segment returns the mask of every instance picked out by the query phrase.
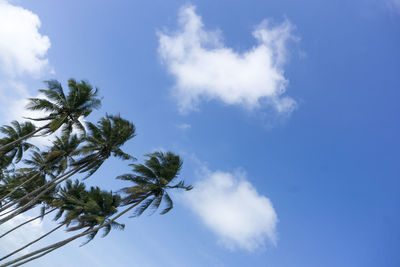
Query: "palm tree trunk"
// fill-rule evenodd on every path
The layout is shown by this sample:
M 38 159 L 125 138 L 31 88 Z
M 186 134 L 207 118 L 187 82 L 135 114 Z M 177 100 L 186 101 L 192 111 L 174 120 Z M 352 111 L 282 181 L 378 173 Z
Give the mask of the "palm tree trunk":
M 47 213 L 42 214 L 38 216 L 28 220 L 11 229 L 4 233 L 5 234 L 0 235 L 0 239 L 1 238 L 15 230 L 21 227 L 26 224 L 31 222 L 48 214 L 52 212 L 58 208 L 55 208 L 51 210 L 46 212 Z
M 0 225 L 13 218 L 29 208 L 42 196 L 50 190 L 62 182 L 66 180 L 78 172 L 85 167 L 87 166 L 83 164 L 83 166 L 76 167 L 72 173 L 70 170 L 69 175 L 68 175 L 61 179 L 57 178 L 42 186 L 33 192 L 38 193 L 36 192 L 40 192 L 40 193 L 27 203 L 23 206 L 19 208 L 14 212 L 10 215 L 3 219 L 0 219 Z M 28 195 L 32 195 L 31 193 L 25 196 L 16 202 L 22 201 L 28 197 Z M 58 183 L 54 181 L 59 180 Z M 39 191 L 42 190 L 42 192 Z
M 32 132 L 9 143 L 0 147 L 0 153 L 4 153 L 4 151 L 8 149 L 13 146 L 13 145 L 31 137 L 37 133 L 49 127 L 50 125 L 51 124 L 46 124 L 46 125 L 39 128 Z
M 9 266 L 10 265 L 26 259 L 37 254 L 41 253 L 41 256 L 44 256 L 45 254 L 49 253 L 49 250 L 53 250 L 63 246 L 71 242 L 76 239 L 101 229 L 115 221 L 120 217 L 138 205 L 144 200 L 151 195 L 150 193 L 146 195 L 143 198 L 120 213 L 110 220 L 103 224 L 90 230 L 90 229 L 64 240 L 45 247 L 10 261 L 5 263 L 1 265 L 0 266 L 1 267 Z M 48 252 L 46 253 L 42 253 L 43 252 Z M 39 257 L 34 257 L 37 258 Z
M 43 253 L 31 258 L 24 261 L 16 264 L 10 267 L 15 267 L 20 266 L 33 260 L 41 257 L 49 253 L 58 248 L 59 247 L 55 247 L 55 248 L 49 250 Z
M 18 207 L 17 208 L 11 209 L 11 210 L 1 214 L 0 213 L 0 217 L 10 213 L 16 210 Z
M 35 243 L 52 233 L 63 226 L 65 225 L 63 224 L 61 224 L 59 225 L 48 232 L 40 237 L 36 239 L 24 246 L 1 258 L 0 257 L 0 261 L 1 261 L 7 258 L 24 249 Z

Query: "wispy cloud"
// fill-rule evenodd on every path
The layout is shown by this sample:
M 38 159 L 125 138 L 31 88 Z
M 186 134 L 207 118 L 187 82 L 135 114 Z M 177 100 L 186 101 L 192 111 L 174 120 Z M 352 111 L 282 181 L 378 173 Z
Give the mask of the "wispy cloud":
M 204 175 L 206 178 L 196 183 L 193 190 L 186 193 L 185 198 L 186 202 L 194 213 L 201 218 L 202 222 L 218 236 L 221 243 L 229 249 L 243 249 L 248 251 L 252 251 L 264 247 L 266 240 L 269 240 L 272 244 L 276 244 L 277 236 L 276 232 L 277 216 L 271 202 L 267 197 L 260 195 L 252 184 L 246 178 L 244 172 L 237 172 L 233 173 L 216 171 L 216 172 L 207 171 Z
M 178 124 L 177 127 L 178 128 L 182 130 L 187 130 L 191 128 L 191 125 L 187 123 L 181 123 L 183 124 Z
M 241 54 L 224 45 L 219 31 L 209 31 L 205 29 L 201 17 L 196 14 L 194 5 L 181 8 L 179 15 L 179 29 L 174 32 L 163 31 L 159 33 L 159 53 L 168 70 L 175 77 L 174 95 L 177 99 L 180 111 L 185 112 L 197 109 L 200 101 L 205 100 L 217 99 L 228 105 L 239 105 L 247 109 L 253 109 L 265 105 L 270 105 L 279 113 L 287 113 L 292 111 L 297 104 L 293 99 L 284 95 L 288 82 L 284 75 L 283 66 L 287 59 L 287 42 L 294 38 L 291 32 L 293 27 L 290 22 L 286 20 L 282 23 L 274 26 L 267 20 L 258 25 L 253 32 L 253 36 L 259 43 Z
M 50 41 L 48 37 L 41 34 L 37 31 L 42 26 L 38 16 L 30 11 L 21 7 L 15 6 L 4 0 L 0 0 L 0 67 L 3 72 L 11 76 L 19 75 L 25 73 L 36 75 L 38 75 L 48 67 L 48 60 L 45 55 L 50 47 Z
M 385 2 L 389 9 L 396 13 L 400 14 L 400 0 L 385 0 Z

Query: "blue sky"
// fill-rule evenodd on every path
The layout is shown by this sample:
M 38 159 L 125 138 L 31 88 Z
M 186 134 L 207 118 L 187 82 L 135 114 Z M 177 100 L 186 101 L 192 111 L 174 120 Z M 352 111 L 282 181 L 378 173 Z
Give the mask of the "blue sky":
M 69 78 L 85 79 L 98 87 L 104 99 L 102 109 L 88 117 L 92 122 L 106 113 L 118 114 L 135 122 L 138 135 L 123 147 L 142 161 L 144 154 L 158 149 L 174 151 L 183 157 L 184 165 L 181 177 L 196 187 L 186 195 L 174 194 L 175 208 L 167 215 L 145 215 L 136 219 L 121 219 L 127 226 L 124 232 L 115 231 L 79 249 L 80 241 L 59 250 L 28 266 L 237 266 L 308 267 L 400 266 L 398 248 L 400 244 L 399 187 L 400 166 L 399 162 L 400 66 L 400 4 L 399 0 L 339 1 L 148 1 L 141 3 L 122 1 L 10 1 L 0 0 L 0 122 L 6 123 L 23 115 L 21 109 L 27 96 L 36 96 L 43 80 L 55 78 L 65 83 Z M 129 170 L 125 162 L 110 160 L 86 183 L 101 184 L 103 188 L 117 190 L 125 184 L 113 178 Z M 22 240 L 50 229 L 51 221 L 36 225 L 0 244 L 1 251 L 6 251 Z M 63 237 L 61 233 L 49 238 L 49 242 Z

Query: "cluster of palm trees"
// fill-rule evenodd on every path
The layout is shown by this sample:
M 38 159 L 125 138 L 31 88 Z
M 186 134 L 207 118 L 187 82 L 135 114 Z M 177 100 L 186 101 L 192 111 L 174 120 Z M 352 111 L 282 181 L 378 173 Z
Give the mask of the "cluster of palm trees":
M 105 237 L 112 229 L 123 229 L 124 225 L 116 221 L 124 214 L 131 211 L 134 217 L 139 216 L 147 209 L 155 211 L 163 204 L 162 215 L 173 209 L 173 203 L 168 193 L 169 189 L 180 189 L 189 190 L 193 188 L 180 181 L 172 184 L 179 174 L 182 164 L 180 157 L 170 152 L 157 152 L 147 155 L 144 164 L 131 164 L 133 172 L 116 177 L 133 184 L 120 190 L 121 195 L 95 187 L 86 188 L 85 184 L 78 179 L 72 180 L 76 176 L 82 174 L 84 179 L 93 175 L 110 156 L 125 160 L 133 160 L 132 156 L 121 149 L 124 144 L 135 136 L 134 124 L 118 115 L 107 115 L 94 123 L 81 121 L 101 105 L 97 89 L 86 82 L 69 79 L 68 84 L 69 91 L 66 95 L 61 85 L 57 80 L 46 81 L 47 88 L 39 90 L 45 98 L 30 98 L 26 109 L 34 111 L 44 111 L 46 115 L 39 118 L 28 118 L 27 122 L 14 121 L 9 125 L 0 127 L 0 131 L 3 135 L 0 139 L 0 225 L 25 212 L 36 215 L 10 229 L 0 232 L 0 239 L 36 220 L 40 220 L 47 216 L 54 216 L 57 225 L 45 234 L 6 255 L 0 257 L 0 266 L 18 266 L 43 256 L 81 237 L 86 237 L 88 243 L 101 231 Z M 21 254 L 27 248 L 59 229 L 74 233 L 67 239 L 48 245 L 29 253 Z M 31 142 L 32 138 L 54 135 L 52 146 L 42 151 Z M 36 122 L 44 122 L 43 126 L 35 126 Z M 19 257 L 10 259 L 18 253 Z

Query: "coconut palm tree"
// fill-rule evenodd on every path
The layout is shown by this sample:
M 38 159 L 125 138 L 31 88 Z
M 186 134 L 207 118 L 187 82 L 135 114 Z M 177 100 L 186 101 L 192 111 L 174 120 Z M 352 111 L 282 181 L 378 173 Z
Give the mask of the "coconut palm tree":
M 43 126 L 17 139 L 2 145 L 0 150 L 5 151 L 14 145 L 14 144 L 31 137 L 38 133 L 40 135 L 53 133 L 61 127 L 65 132 L 71 132 L 73 127 L 75 127 L 84 133 L 85 131 L 83 124 L 78 120 L 83 117 L 87 117 L 91 113 L 93 109 L 98 109 L 101 105 L 101 101 L 97 95 L 98 90 L 85 81 L 78 82 L 73 79 L 68 80 L 69 94 L 66 96 L 60 83 L 56 80 L 44 81 L 48 88 L 39 90 L 47 98 L 30 98 L 27 107 L 28 110 L 37 111 L 43 111 L 47 113 L 46 116 L 39 118 L 27 118 L 36 121 L 46 121 L 47 123 Z
M 106 115 L 106 118 L 101 118 L 97 124 L 88 123 L 89 135 L 84 137 L 85 145 L 80 149 L 80 153 L 85 156 L 73 163 L 74 168 L 39 188 L 28 195 L 38 194 L 34 198 L 23 207 L 22 207 L 6 217 L 0 220 L 0 224 L 1 224 L 18 215 L 23 208 L 27 208 L 49 190 L 54 187 L 63 182 L 78 172 L 88 172 L 85 178 L 87 178 L 93 174 L 111 155 L 125 160 L 132 159 L 132 156 L 122 151 L 121 146 L 127 141 L 135 136 L 135 127 L 132 123 L 118 116 Z M 23 197 L 28 198 L 29 195 Z
M 152 154 L 148 154 L 145 164 L 132 164 L 134 173 L 122 175 L 116 178 L 133 182 L 133 186 L 121 189 L 126 194 L 122 201 L 122 205 L 128 207 L 112 218 L 106 220 L 100 225 L 91 229 L 90 228 L 83 232 L 67 239 L 42 248 L 1 265 L 6 266 L 19 262 L 21 264 L 43 256 L 69 243 L 78 238 L 91 235 L 106 227 L 110 227 L 110 225 L 127 212 L 134 210 L 133 217 L 139 216 L 149 207 L 154 211 L 159 208 L 160 204 L 164 201 L 166 206 L 161 212 L 162 215 L 168 212 L 173 208 L 173 203 L 167 191 L 171 189 L 178 189 L 191 190 L 192 186 L 184 185 L 186 184 L 182 181 L 170 185 L 178 177 L 182 164 L 180 157 L 170 152 L 165 153 L 161 152 L 157 152 Z

